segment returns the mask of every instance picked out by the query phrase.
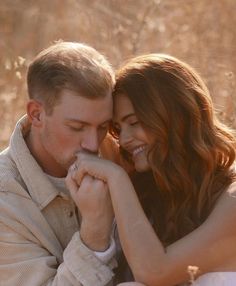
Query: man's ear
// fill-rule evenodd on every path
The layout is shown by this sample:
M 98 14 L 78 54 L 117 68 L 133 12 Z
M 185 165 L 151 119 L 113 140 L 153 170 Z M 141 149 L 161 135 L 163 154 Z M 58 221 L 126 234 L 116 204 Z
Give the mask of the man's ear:
M 28 101 L 27 106 L 27 114 L 30 121 L 32 125 L 36 127 L 40 127 L 42 124 L 42 120 L 44 112 L 45 113 L 43 105 L 39 102 L 33 99 L 32 99 Z

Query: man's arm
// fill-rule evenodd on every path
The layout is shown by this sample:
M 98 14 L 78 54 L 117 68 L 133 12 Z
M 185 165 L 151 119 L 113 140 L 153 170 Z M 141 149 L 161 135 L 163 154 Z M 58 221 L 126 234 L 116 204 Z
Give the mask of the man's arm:
M 63 261 L 60 265 L 57 259 L 38 243 L 26 239 L 21 235 L 15 232 L 10 228 L 2 223 L 1 222 L 0 243 L 0 275 L 2 285 L 7 286 L 17 285 L 32 286 L 36 285 L 59 286 L 65 285 L 70 286 L 79 285 L 89 286 L 100 285 L 102 286 L 107 285 L 112 278 L 112 272 L 107 266 L 100 262 L 98 258 L 88 249 L 81 242 L 78 231 L 73 237 L 63 254 Z
M 109 247 L 111 235 L 112 225 L 114 217 L 109 191 L 106 184 L 100 180 L 85 175 L 79 187 L 70 175 L 68 175 L 66 180 L 67 186 L 70 191 L 72 198 L 77 206 L 79 210 L 81 217 L 81 223 L 80 232 L 81 238 L 85 245 L 92 250 L 97 251 L 105 251 Z
M 79 232 L 76 232 L 63 252 L 63 259 L 53 253 L 47 243 L 47 235 L 43 229 L 41 234 L 37 227 L 37 223 L 33 219 L 34 215 L 30 206 L 34 205 L 29 199 L 19 197 L 18 195 L 7 192 L 0 192 L 0 275 L 2 285 L 7 286 L 17 285 L 32 286 L 36 285 L 55 286 L 81 286 L 91 286 L 98 285 L 103 286 L 107 285 L 112 279 L 113 274 L 111 269 L 96 256 L 93 251 L 86 247 L 81 241 Z M 11 204 L 13 201 L 18 203 Z

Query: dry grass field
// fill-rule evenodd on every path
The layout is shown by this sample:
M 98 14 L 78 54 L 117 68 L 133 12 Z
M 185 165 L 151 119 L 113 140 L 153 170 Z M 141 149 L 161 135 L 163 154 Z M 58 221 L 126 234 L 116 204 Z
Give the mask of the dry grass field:
M 236 94 L 235 90 L 236 84 L 236 19 L 235 15 L 236 7 L 236 0 L 105 0 L 40 0 L 36 1 L 30 0 L 0 0 L 0 7 L 0 150 L 8 144 L 9 137 L 18 118 L 24 114 L 24 108 L 27 97 L 25 78 L 28 64 L 36 53 L 57 40 L 76 41 L 88 43 L 105 54 L 116 69 L 125 60 L 131 56 L 144 53 L 155 52 L 169 53 L 186 61 L 196 68 L 205 80 L 211 92 L 213 100 L 221 118 L 233 127 L 236 127 Z

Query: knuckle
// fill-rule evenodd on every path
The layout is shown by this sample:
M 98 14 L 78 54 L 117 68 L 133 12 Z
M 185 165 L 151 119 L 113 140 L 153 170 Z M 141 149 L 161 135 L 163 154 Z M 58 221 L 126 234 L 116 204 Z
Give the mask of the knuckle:
M 98 190 L 104 190 L 106 188 L 106 184 L 101 180 L 97 179 L 95 181 L 95 185 Z
M 102 188 L 103 186 L 103 182 L 101 180 L 97 179 L 95 181 L 95 186 L 98 188 Z
M 84 188 L 86 185 L 86 187 L 91 186 L 91 185 L 93 182 L 93 180 L 91 176 L 89 175 L 85 175 L 82 180 L 81 183 L 81 187 L 83 184 Z

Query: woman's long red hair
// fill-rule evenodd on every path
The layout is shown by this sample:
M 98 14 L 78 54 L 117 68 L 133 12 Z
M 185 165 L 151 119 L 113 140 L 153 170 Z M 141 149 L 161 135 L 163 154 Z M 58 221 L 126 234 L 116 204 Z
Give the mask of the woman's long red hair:
M 156 184 L 154 189 L 147 187 L 146 181 L 142 191 L 145 195 L 145 199 L 141 200 L 144 208 L 151 217 L 154 228 L 163 242 L 168 244 L 182 237 L 200 225 L 208 216 L 220 196 L 235 178 L 233 164 L 235 160 L 235 139 L 231 131 L 217 120 L 208 90 L 202 80 L 192 68 L 176 58 L 160 54 L 151 54 L 137 57 L 130 61 L 117 72 L 114 93 L 114 100 L 121 95 L 127 96 L 131 101 L 137 116 L 144 128 L 156 135 L 156 141 L 149 153 L 149 160 Z M 156 208 L 152 201 L 156 201 Z

